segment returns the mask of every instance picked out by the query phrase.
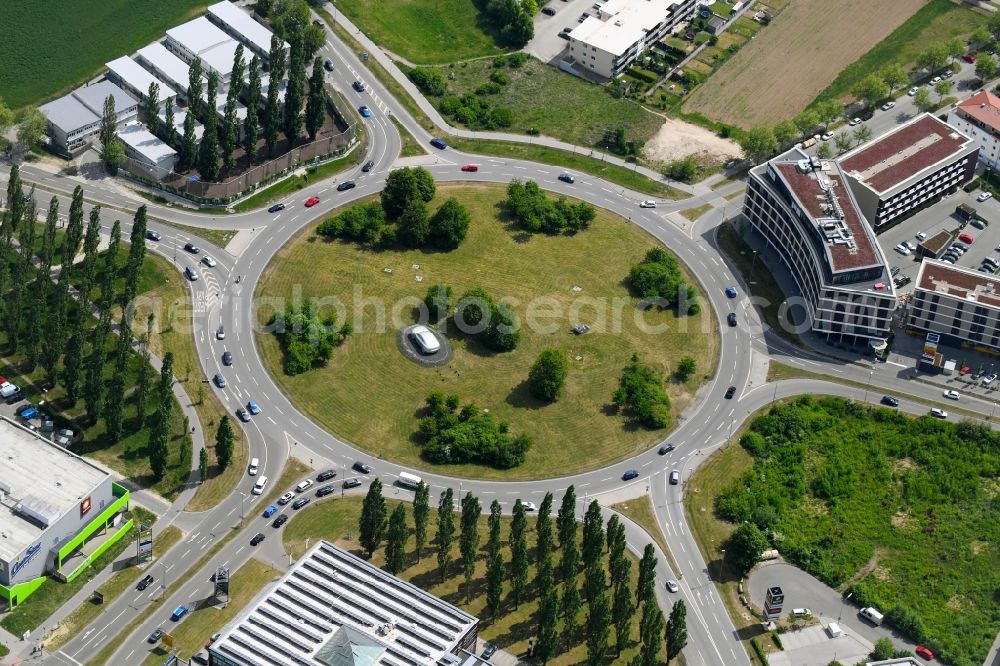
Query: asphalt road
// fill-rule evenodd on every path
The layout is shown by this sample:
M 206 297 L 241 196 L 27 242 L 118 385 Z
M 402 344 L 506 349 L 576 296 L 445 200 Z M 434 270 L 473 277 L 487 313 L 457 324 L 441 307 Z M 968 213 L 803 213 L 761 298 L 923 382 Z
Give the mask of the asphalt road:
M 779 397 L 807 393 L 828 393 L 858 399 L 874 399 L 883 392 L 903 396 L 902 410 L 923 413 L 927 406 L 904 398 L 908 394 L 940 402 L 940 389 L 908 379 L 908 368 L 843 362 L 796 348 L 763 327 L 734 272 L 714 243 L 714 230 L 724 214 L 717 191 L 650 209 L 637 208 L 644 196 L 581 173 L 572 185 L 556 180 L 562 168 L 521 161 L 458 153 L 451 149 L 435 152 L 428 168 L 439 181 L 509 182 L 512 178 L 534 178 L 545 190 L 578 198 L 627 217 L 672 249 L 698 276 L 720 323 L 721 350 L 717 374 L 700 393 L 701 400 L 668 437 L 678 448 L 666 456 L 657 455 L 656 448 L 605 468 L 569 477 L 510 483 L 448 477 L 379 460 L 324 431 L 295 409 L 266 372 L 254 342 L 252 297 L 258 281 L 276 252 L 301 228 L 341 206 L 379 191 L 398 154 L 401 140 L 387 115 L 392 114 L 424 146 L 432 137 L 370 76 L 356 56 L 331 36 L 321 54 L 337 64 L 329 79 L 352 101 L 369 106 L 374 116 L 363 121 L 370 137 L 368 157 L 377 163 L 370 173 L 352 172 L 315 185 L 274 216 L 264 211 L 217 217 L 149 204 L 152 228 L 164 234 L 162 242 L 150 246 L 182 269 L 198 260 L 181 250 L 188 236 L 158 220 L 205 228 L 254 230 L 250 243 L 235 257 L 201 240 L 194 241 L 219 261 L 215 268 L 198 267 L 202 279 L 190 284 L 196 302 L 205 302 L 205 310 L 194 314 L 192 326 L 205 376 L 222 370 L 221 355 L 226 349 L 234 354 L 234 366 L 225 369 L 228 387 L 214 390 L 233 412 L 253 397 L 264 411 L 244 426 L 250 445 L 250 456 L 261 458 L 261 473 L 275 480 L 289 455 L 314 464 L 317 469 L 335 465 L 343 473 L 354 461 L 367 461 L 388 486 L 401 471 L 415 472 L 431 485 L 435 495 L 446 487 L 471 491 L 487 502 L 497 498 L 508 510 L 518 498 L 539 502 L 546 491 L 559 497 L 570 483 L 576 487 L 582 513 L 585 499 L 611 490 L 618 496 L 650 495 L 681 571 L 681 595 L 689 605 L 687 662 L 693 666 L 749 663 L 685 520 L 682 504 L 685 485 L 669 486 L 668 471 L 679 468 L 685 480 L 749 415 Z M 174 606 L 206 597 L 207 575 L 225 561 L 234 569 L 254 551 L 247 543 L 260 526 L 258 501 L 248 494 L 254 480 L 247 476 L 216 509 L 198 514 L 167 515 L 163 523 L 175 522 L 187 532 L 185 540 L 160 557 L 151 570 L 160 583 L 184 579 L 180 589 L 161 601 L 150 619 L 128 636 L 118 632 L 163 590 L 155 587 L 142 594 L 126 594 L 108 605 L 101 617 L 49 659 L 56 663 L 83 664 L 112 640 L 119 644 L 112 663 L 138 664 L 146 654 L 145 638 L 154 627 L 165 625 Z M 752 364 L 767 358 L 860 384 L 856 387 L 804 379 L 750 386 Z M 87 184 L 86 197 L 129 212 L 138 203 L 107 184 Z M 199 572 L 187 571 L 200 554 L 238 525 L 242 513 L 251 516 L 243 530 Z M 721 205 L 695 225 L 677 227 L 665 214 L 707 202 Z M 55 191 L 69 192 L 76 182 L 25 165 L 21 177 Z M 639 553 L 649 538 L 635 527 L 627 532 L 630 546 Z M 674 598 L 661 590 L 666 579 L 675 577 L 661 561 L 657 585 L 662 603 Z M 989 415 L 992 402 L 963 398 L 962 407 Z M 349 86 L 355 78 L 364 79 L 370 90 L 360 95 Z M 638 469 L 641 477 L 627 484 L 620 478 L 625 469 Z M 336 182 L 355 179 L 357 188 L 336 193 Z M 737 311 L 740 327 L 724 326 L 726 313 Z M 261 551 L 270 554 L 277 536 L 264 530 L 268 537 Z M 321 204 L 306 210 L 301 201 L 315 193 Z M 461 172 L 460 165 L 472 162 L 481 166 L 476 174 Z M 728 299 L 723 291 L 730 285 L 738 286 L 738 299 Z M 226 328 L 226 340 L 217 340 L 214 334 L 220 323 Z M 734 400 L 721 397 L 728 386 L 737 387 Z M 407 498 L 409 490 L 392 490 Z M 123 223 L 132 216 L 122 212 Z

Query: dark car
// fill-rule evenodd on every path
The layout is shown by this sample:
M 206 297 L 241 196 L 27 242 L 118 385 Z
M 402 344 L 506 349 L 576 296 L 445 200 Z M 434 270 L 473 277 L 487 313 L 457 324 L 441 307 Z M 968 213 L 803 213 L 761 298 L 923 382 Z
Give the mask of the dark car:
M 568 183 L 575 183 L 575 177 L 571 174 L 567 173 L 563 173 L 558 176 L 558 180 Z
M 355 462 L 352 467 L 357 471 L 368 475 L 371 471 L 371 467 L 365 463 L 359 462 Z
M 322 482 L 336 477 L 337 473 L 335 470 L 326 470 L 317 475 L 317 481 Z
M 623 474 L 622 479 L 625 481 L 631 480 L 639 477 L 639 472 L 636 470 L 628 470 Z
M 324 62 L 324 67 L 326 70 L 331 72 L 334 71 L 334 65 L 332 61 L 328 59 L 327 58 Z
M 158 241 L 161 239 L 161 235 L 157 232 L 152 230 L 147 230 L 146 234 L 146 238 L 153 241 Z
M 278 212 L 285 209 L 285 203 L 276 203 L 267 209 L 269 213 L 273 213 Z
M 891 396 L 885 395 L 880 400 L 881 404 L 892 407 L 898 407 L 899 403 L 898 399 Z
M 305 506 L 310 503 L 311 499 L 306 497 L 298 498 L 292 505 L 293 510 L 297 510 Z
M 550 7 L 544 7 L 541 11 L 541 13 L 546 15 L 549 16 L 553 16 L 556 14 L 556 10 Z
M 335 489 L 332 483 L 321 487 L 317 489 L 316 494 L 315 492 L 316 497 L 323 497 L 329 495 L 333 493 Z
M 152 632 L 147 639 L 150 644 L 153 644 L 160 640 L 161 637 L 164 632 L 163 632 L 162 628 L 158 628 Z
M 195 254 L 200 253 L 200 248 L 189 242 L 185 244 L 184 249 L 189 252 Z
M 736 390 L 736 386 L 731 386 L 726 390 L 725 397 L 727 399 L 732 399 L 735 394 Z
M 660 455 L 664 455 L 674 450 L 676 446 L 669 444 L 665 444 L 659 448 L 658 452 Z
M 319 27 L 324 28 L 325 26 L 323 22 L 318 19 L 314 19 L 312 22 L 313 25 Z
M 489 659 L 495 654 L 497 650 L 497 646 L 488 642 L 484 644 L 484 649 L 481 655 L 481 659 Z
M 287 523 L 288 518 L 287 514 L 279 514 L 272 522 L 272 528 L 280 528 L 286 521 Z
M 360 81 L 356 80 L 352 83 L 352 87 L 359 92 L 364 92 L 366 88 L 364 83 Z
M 362 170 L 364 172 L 370 172 L 374 165 L 375 164 L 373 160 L 369 160 L 363 165 Z
M 232 366 L 232 355 L 230 351 L 225 351 L 222 356 L 222 361 L 225 366 Z
M 12 405 L 25 399 L 25 394 L 20 390 L 19 390 L 7 397 L 5 401 L 7 405 Z
M 731 312 L 727 316 L 727 320 L 729 327 L 733 327 L 737 326 L 737 319 L 736 314 Z
M 352 181 L 346 181 L 341 183 L 336 187 L 337 191 L 345 191 L 356 187 L 356 183 Z
M 564 31 L 558 34 L 558 37 L 567 40 L 571 39 L 570 38 L 570 36 L 568 32 Z
M 239 419 L 244 422 L 250 422 L 250 415 L 245 409 L 241 408 L 236 412 Z
M 438 138 L 431 138 L 430 144 L 434 147 L 443 150 L 447 148 L 447 144 L 442 140 Z
M 343 481 L 343 488 L 352 488 L 357 487 L 362 485 L 362 481 L 356 477 L 351 477 Z
M 256 546 L 259 544 L 265 539 L 265 535 L 262 533 L 257 533 L 250 541 L 251 546 Z
M 227 383 L 224 377 L 221 373 L 216 373 L 213 379 L 214 382 L 218 388 L 226 388 Z
M 140 580 L 136 586 L 137 591 L 141 591 L 146 590 L 148 586 L 154 582 L 154 577 L 148 574 Z

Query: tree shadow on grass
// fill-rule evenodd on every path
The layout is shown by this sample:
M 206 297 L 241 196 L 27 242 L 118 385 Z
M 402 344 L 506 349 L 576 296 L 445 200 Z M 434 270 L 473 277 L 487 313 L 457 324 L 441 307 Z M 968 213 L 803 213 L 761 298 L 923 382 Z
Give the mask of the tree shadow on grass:
M 537 399 L 531 394 L 529 379 L 524 379 L 509 392 L 506 398 L 506 402 L 513 407 L 537 410 L 542 408 L 550 404 L 546 401 Z

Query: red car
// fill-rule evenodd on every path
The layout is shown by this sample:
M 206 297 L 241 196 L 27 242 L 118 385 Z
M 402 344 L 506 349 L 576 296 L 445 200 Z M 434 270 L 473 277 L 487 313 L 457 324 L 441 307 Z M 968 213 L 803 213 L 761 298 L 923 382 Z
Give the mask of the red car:
M 934 659 L 934 656 L 931 650 L 922 645 L 920 645 L 916 648 L 915 652 L 917 655 L 929 661 Z
M 959 240 L 965 243 L 970 245 L 974 243 L 974 239 L 969 233 L 963 233 L 958 236 Z
M 976 62 L 976 55 L 971 53 L 969 53 L 962 56 L 962 59 L 968 63 L 973 64 Z
M 305 207 L 310 207 L 314 206 L 320 202 L 319 197 L 313 196 L 305 201 Z
M 468 164 L 463 166 L 462 166 L 461 170 L 465 172 L 477 172 L 479 167 L 477 166 L 479 165 L 472 164 Z

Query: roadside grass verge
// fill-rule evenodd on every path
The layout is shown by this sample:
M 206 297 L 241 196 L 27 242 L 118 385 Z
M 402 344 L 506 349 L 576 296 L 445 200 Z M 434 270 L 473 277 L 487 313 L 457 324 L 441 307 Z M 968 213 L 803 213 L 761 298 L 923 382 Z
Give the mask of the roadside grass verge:
M 699 206 L 686 209 L 680 211 L 680 214 L 692 222 L 695 221 L 705 213 L 712 208 L 711 204 L 707 203 Z
M 657 522 L 651 497 L 647 494 L 642 497 L 611 505 L 609 508 L 625 516 L 643 528 L 654 540 L 668 558 L 668 564 L 676 576 L 680 571 L 662 529 Z
M 215 229 L 204 227 L 193 227 L 171 222 L 160 222 L 179 230 L 191 236 L 201 238 L 210 242 L 219 248 L 224 249 L 236 234 L 237 230 L 219 229 Z M 227 214 L 224 210 L 220 215 L 225 215 Z
M 304 174 L 290 176 L 257 192 L 246 199 L 233 206 L 233 211 L 237 213 L 247 212 L 259 209 L 277 200 L 290 196 L 316 182 L 345 171 L 359 164 L 364 155 L 364 151 L 357 148 L 350 153 L 334 160 L 315 166 L 306 167 Z
M 401 144 L 400 157 L 406 157 L 427 154 L 423 147 L 419 145 L 413 136 L 402 124 L 395 116 L 390 116 L 390 120 L 395 126 L 401 138 Z

